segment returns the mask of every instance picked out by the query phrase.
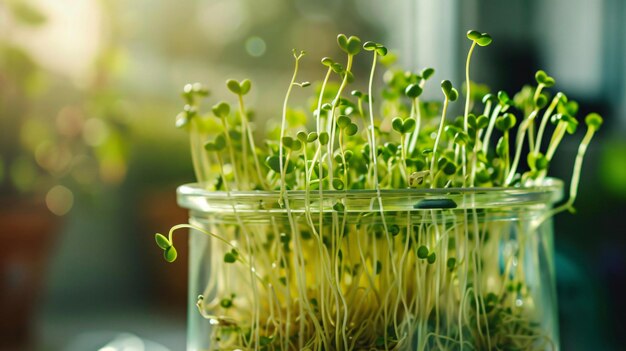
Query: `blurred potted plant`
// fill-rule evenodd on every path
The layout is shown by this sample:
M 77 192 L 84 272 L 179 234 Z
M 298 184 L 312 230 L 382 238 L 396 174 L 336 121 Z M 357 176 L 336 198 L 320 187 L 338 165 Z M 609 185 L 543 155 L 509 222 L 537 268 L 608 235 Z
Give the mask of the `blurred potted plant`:
M 587 129 L 576 156 L 568 201 L 553 209 L 553 205 L 562 198 L 563 182 L 547 177 L 550 161 L 564 136 L 577 130 L 577 105 L 560 92 L 550 97 L 547 91 L 556 81 L 541 70 L 536 73 L 537 86 L 526 88 L 512 99 L 504 92 L 472 99 L 469 71 L 472 52 L 479 46 L 488 46 L 492 41 L 489 34 L 471 31 L 466 34 L 471 44 L 466 63 L 466 97 L 463 114 L 454 120 L 446 118 L 449 106 L 460 96 L 449 80 L 442 81 L 443 104 L 420 101 L 420 95 L 435 70 L 428 68 L 418 73 L 389 69 L 380 97 L 372 98 L 377 63 L 388 54 L 383 45 L 339 34 L 338 45 L 348 58 L 345 66 L 329 58 L 321 59 L 327 73 L 312 98 L 312 124 L 287 107 L 292 90 L 311 85 L 297 80 L 299 63 L 305 53 L 294 52 L 295 69 L 284 100 L 281 124 L 262 144 L 257 143 L 244 98 L 253 86 L 249 80 L 227 80 L 227 87 L 235 95 L 236 110 L 225 102 L 216 103 L 208 114 L 201 113 L 200 102 L 209 92 L 198 83 L 184 86 L 185 107 L 176 124 L 189 131 L 193 163 L 199 183 L 179 187 L 179 204 L 191 210 L 190 223 L 173 226 L 167 235 L 156 234 L 156 241 L 167 261 L 177 260 L 174 233 L 179 229 L 191 229 L 188 350 L 460 350 L 464 349 L 553 350 L 559 349 L 555 290 L 551 216 L 565 210 L 572 210 L 586 148 L 603 120 L 597 113 L 585 117 Z M 355 79 L 351 64 L 362 48 L 373 55 L 367 93 L 354 89 L 348 96 L 346 88 Z M 549 122 L 556 124 L 549 141 L 546 127 Z M 529 169 L 521 169 L 525 159 Z
M 27 1 L 13 0 L 0 4 L 0 14 L 3 20 L 0 37 L 0 179 L 0 220 L 3 224 L 0 239 L 4 244 L 0 250 L 0 308 L 11 318 L 3 318 L 0 323 L 3 336 L 0 347 L 21 348 L 29 339 L 31 316 L 42 288 L 45 268 L 61 222 L 60 217 L 66 215 L 73 206 L 75 194 L 94 192 L 102 182 L 117 183 L 123 179 L 125 172 L 125 143 L 121 137 L 124 131 L 123 123 L 114 116 L 115 105 L 110 102 L 103 78 L 107 67 L 99 64 L 93 85 L 85 92 L 80 92 L 64 79 L 44 69 L 29 55 L 28 51 L 12 40 L 10 32 L 21 27 L 45 27 L 46 16 Z M 72 95 L 81 99 L 87 96 L 84 103 L 64 105 L 64 100 L 70 100 Z

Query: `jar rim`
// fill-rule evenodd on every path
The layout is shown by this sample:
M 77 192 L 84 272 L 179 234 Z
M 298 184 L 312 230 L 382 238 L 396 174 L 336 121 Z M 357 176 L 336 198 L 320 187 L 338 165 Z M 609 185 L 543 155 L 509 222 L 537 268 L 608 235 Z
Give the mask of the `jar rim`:
M 311 212 L 332 211 L 335 203 L 341 202 L 348 212 L 378 210 L 381 202 L 385 211 L 421 210 L 428 209 L 496 208 L 501 207 L 550 206 L 563 199 L 563 181 L 556 178 L 545 178 L 541 184 L 528 187 L 484 187 L 462 188 L 410 189 L 380 189 L 380 201 L 371 201 L 379 198 L 375 189 L 323 190 L 321 203 L 318 189 L 307 192 L 302 190 L 286 190 L 284 196 L 290 203 L 291 210 L 303 210 L 306 206 Z M 182 207 L 193 211 L 210 212 L 238 211 L 255 212 L 263 211 L 276 212 L 285 212 L 285 208 L 275 206 L 280 200 L 280 191 L 209 191 L 198 183 L 190 183 L 179 186 L 177 190 L 178 204 Z

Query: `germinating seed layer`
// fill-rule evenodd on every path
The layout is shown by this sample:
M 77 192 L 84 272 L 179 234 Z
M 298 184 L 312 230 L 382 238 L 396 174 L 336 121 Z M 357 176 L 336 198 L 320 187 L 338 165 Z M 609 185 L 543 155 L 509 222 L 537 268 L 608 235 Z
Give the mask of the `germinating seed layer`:
M 336 41 L 346 56 L 345 65 L 327 57 L 321 60 L 325 73 L 322 82 L 312 85 L 299 79 L 298 69 L 305 52 L 294 51 L 294 71 L 285 96 L 280 127 L 261 142 L 254 135 L 251 114 L 244 101 L 253 84 L 248 80 L 226 82 L 236 104 L 217 102 L 208 114 L 201 112 L 200 102 L 210 94 L 200 83 L 186 85 L 183 94 L 186 103 L 175 124 L 189 132 L 195 175 L 203 190 L 224 195 L 227 205 L 219 208 L 207 203 L 209 210 L 155 238 L 167 261 L 177 259 L 172 235 L 179 228 L 191 228 L 194 235 L 206 235 L 210 263 L 207 268 L 208 283 L 197 300 L 198 313 L 211 322 L 209 350 L 558 350 L 550 216 L 573 207 L 585 150 L 603 120 L 595 113 L 585 116 L 587 128 L 575 160 L 568 201 L 553 210 L 552 204 L 560 195 L 560 182 L 547 178 L 549 166 L 563 137 L 576 133 L 578 104 L 559 92 L 551 94 L 555 79 L 538 70 L 535 86 L 526 86 L 511 98 L 503 91 L 491 95 L 486 87 L 470 82 L 470 64 L 474 49 L 492 44 L 490 35 L 471 30 L 466 34 L 471 44 L 467 58 L 463 114 L 455 118 L 448 115 L 449 108 L 461 95 L 449 80 L 441 81 L 442 102 L 419 99 L 434 71 L 431 67 L 415 73 L 398 69 L 383 45 L 340 34 Z M 352 70 L 354 59 L 372 60 L 367 92 L 349 89 L 356 78 Z M 311 105 L 307 112 L 288 107 L 293 89 L 312 89 Z M 381 65 L 384 71 L 382 87 L 373 88 Z

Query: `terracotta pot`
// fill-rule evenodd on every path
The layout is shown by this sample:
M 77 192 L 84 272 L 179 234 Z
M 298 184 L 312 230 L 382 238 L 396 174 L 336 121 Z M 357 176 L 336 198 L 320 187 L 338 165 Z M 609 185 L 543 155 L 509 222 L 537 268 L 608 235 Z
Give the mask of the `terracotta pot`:
M 33 324 L 33 313 L 40 300 L 46 268 L 53 244 L 57 236 L 60 218 L 50 213 L 43 202 L 31 201 L 20 199 L 2 200 L 0 204 L 0 268 L 0 308 L 3 316 L 0 320 L 0 350 L 22 350 L 29 347 Z

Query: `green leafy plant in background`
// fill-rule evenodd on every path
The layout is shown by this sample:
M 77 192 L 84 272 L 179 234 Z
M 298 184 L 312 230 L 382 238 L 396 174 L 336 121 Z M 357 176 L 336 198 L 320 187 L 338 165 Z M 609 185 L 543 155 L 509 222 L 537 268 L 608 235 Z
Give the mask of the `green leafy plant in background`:
M 52 212 L 59 215 L 65 214 L 71 209 L 75 193 L 94 193 L 100 184 L 119 184 L 124 178 L 126 170 L 127 149 L 125 111 L 107 80 L 111 72 L 113 48 L 102 50 L 92 72 L 94 77 L 86 88 L 77 88 L 68 80 L 41 66 L 21 44 L 11 39 L 10 31 L 30 27 L 44 30 L 47 21 L 46 14 L 27 0 L 10 0 L 0 6 L 0 10 L 7 21 L 5 28 L 7 35 L 0 34 L 0 128 L 1 132 L 0 175 L 0 189 L 4 198 L 15 204 L 20 198 L 39 203 L 45 203 Z M 75 100 L 82 101 L 78 103 L 67 103 Z
M 276 203 L 259 203 L 271 224 L 245 225 L 236 205 L 230 210 L 232 220 L 206 227 L 183 224 L 173 227 L 167 235 L 156 234 L 156 240 L 168 262 L 176 260 L 173 233 L 180 228 L 191 228 L 213 238 L 210 281 L 197 303 L 198 311 L 212 323 L 212 350 L 256 349 L 261 350 L 533 350 L 556 349 L 557 342 L 541 327 L 539 304 L 526 278 L 529 267 L 514 263 L 526 257 L 524 242 L 538 246 L 532 229 L 518 227 L 520 247 L 504 255 L 499 245 L 512 237 L 508 223 L 482 221 L 490 215 L 485 209 L 459 209 L 452 199 L 424 199 L 414 205 L 415 212 L 383 212 L 384 193 L 396 189 L 425 189 L 452 193 L 467 189 L 531 189 L 545 185 L 551 161 L 563 137 L 578 130 L 577 104 L 560 91 L 553 96 L 547 91 L 556 81 L 541 70 L 536 73 L 536 86 L 523 88 L 512 100 L 506 92 L 472 94 L 472 90 L 486 90 L 470 81 L 470 64 L 474 49 L 492 44 L 490 35 L 471 30 L 466 34 L 471 44 L 466 63 L 464 114 L 450 119 L 450 106 L 459 100 L 459 92 L 448 79 L 440 83 L 443 103 L 421 100 L 421 95 L 435 69 L 427 68 L 418 73 L 393 68 L 386 46 L 339 34 L 337 44 L 345 56 L 345 66 L 330 58 L 320 60 L 327 73 L 312 97 L 311 118 L 291 123 L 289 101 L 293 90 L 311 85 L 299 79 L 299 66 L 305 52 L 293 51 L 295 66 L 285 97 L 279 129 L 261 143 L 256 143 L 244 98 L 253 87 L 249 80 L 226 82 L 236 99 L 237 109 L 224 101 L 215 103 L 207 114 L 202 112 L 201 103 L 210 93 L 200 83 L 186 85 L 182 94 L 186 103 L 175 124 L 190 134 L 192 158 L 198 181 L 207 190 L 224 192 L 227 197 L 248 192 L 278 195 Z M 587 128 L 575 160 L 568 201 L 531 223 L 534 228 L 558 212 L 573 209 L 585 151 L 603 119 L 594 113 L 583 118 Z M 356 57 L 368 55 L 372 62 L 366 92 L 347 89 L 356 79 L 352 67 Z M 370 213 L 354 213 L 347 201 L 349 193 L 362 190 L 374 191 Z M 374 94 L 376 71 L 381 61 L 388 67 L 380 94 Z M 547 123 L 556 125 L 551 135 L 547 135 Z M 294 206 L 300 195 L 304 205 Z M 270 217 L 277 210 L 283 217 Z M 529 170 L 520 169 L 525 160 Z M 329 208 L 323 200 L 333 200 Z

